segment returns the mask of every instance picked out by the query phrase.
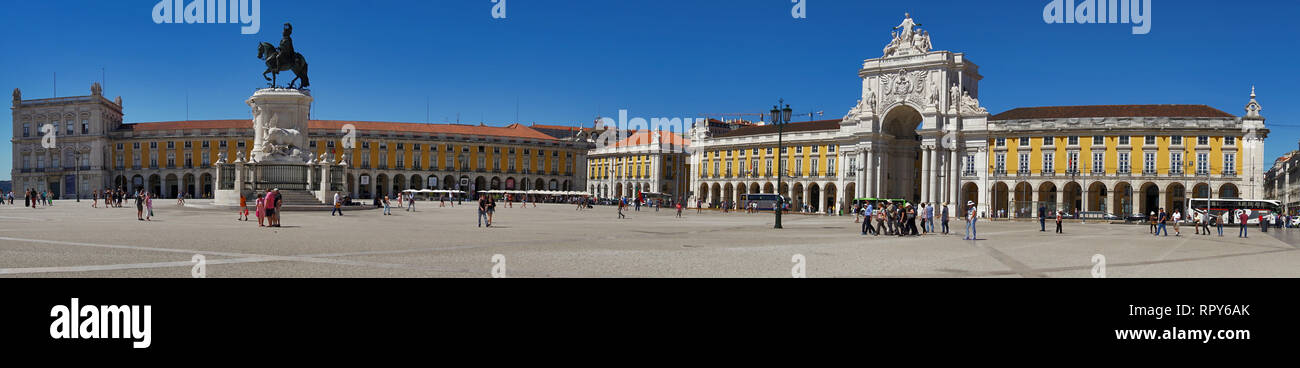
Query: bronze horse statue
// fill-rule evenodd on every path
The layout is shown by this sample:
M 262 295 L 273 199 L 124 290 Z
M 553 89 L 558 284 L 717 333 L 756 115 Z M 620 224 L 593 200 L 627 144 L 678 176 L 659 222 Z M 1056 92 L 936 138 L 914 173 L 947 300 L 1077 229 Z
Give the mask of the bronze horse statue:
M 304 57 L 299 53 L 294 53 L 292 65 L 280 65 L 278 56 L 279 50 L 274 46 L 267 42 L 260 42 L 258 49 L 258 58 L 264 60 L 267 66 L 267 70 L 263 74 L 264 78 L 270 82 L 270 87 L 276 87 L 276 79 L 279 72 L 291 70 L 296 77 L 289 83 L 288 88 L 299 88 L 294 85 L 300 78 L 302 82 L 301 88 L 306 88 L 310 86 L 308 75 L 308 65 Z

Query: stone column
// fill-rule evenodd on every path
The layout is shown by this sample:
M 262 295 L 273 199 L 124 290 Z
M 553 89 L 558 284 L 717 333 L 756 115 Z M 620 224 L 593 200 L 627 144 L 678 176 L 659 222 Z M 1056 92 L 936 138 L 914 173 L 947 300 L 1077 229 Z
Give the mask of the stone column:
M 245 170 L 245 163 L 241 160 L 236 160 L 234 164 L 235 168 L 234 181 L 234 185 L 233 187 L 236 193 L 243 193 L 243 184 L 246 178 L 244 178 Z M 220 188 L 221 178 L 218 176 L 216 180 L 215 187 Z
M 865 159 L 863 163 L 864 169 L 862 173 L 865 187 L 865 196 L 868 197 L 877 198 L 876 192 L 877 178 L 876 164 L 875 160 L 874 147 L 866 149 L 865 155 Z
M 941 203 L 943 200 L 943 181 L 940 177 L 940 173 L 942 173 L 942 151 L 936 146 L 932 146 L 930 152 L 932 157 L 930 169 L 931 191 L 931 203 L 937 202 Z
M 921 149 L 922 164 L 920 168 L 921 174 L 921 196 L 920 201 L 923 203 L 928 202 L 930 198 L 930 177 L 931 173 L 929 169 L 931 162 L 931 152 L 927 146 L 922 146 Z
M 875 198 L 883 198 L 887 196 L 887 176 L 885 170 L 888 163 L 887 157 L 889 156 L 887 149 L 883 149 L 879 152 L 877 152 L 876 165 L 876 173 Z

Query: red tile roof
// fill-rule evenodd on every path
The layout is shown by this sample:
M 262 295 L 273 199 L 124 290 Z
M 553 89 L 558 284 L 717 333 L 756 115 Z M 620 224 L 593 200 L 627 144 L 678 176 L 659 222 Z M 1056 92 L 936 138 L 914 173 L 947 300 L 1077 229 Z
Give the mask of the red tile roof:
M 451 124 L 429 124 L 355 121 L 311 120 L 308 129 L 337 131 L 342 129 L 344 125 L 351 124 L 361 131 L 405 132 L 435 134 L 472 135 L 545 140 L 555 140 L 555 138 L 523 125 L 514 124 L 504 127 Z M 252 120 L 206 120 L 204 121 L 186 121 L 125 124 L 121 128 L 136 131 L 156 131 L 206 129 L 252 129 Z
M 839 130 L 841 120 L 822 120 L 820 121 L 800 122 L 787 124 L 782 130 L 787 133 L 817 131 L 834 130 Z M 715 138 L 724 138 L 771 134 L 776 134 L 778 131 L 778 126 L 771 124 L 766 125 L 746 127 L 723 133 L 715 136 Z
M 642 131 L 629 134 L 627 138 L 613 144 L 613 147 L 627 147 L 643 145 L 648 145 L 652 143 L 652 137 L 649 131 Z M 688 146 L 691 141 L 673 132 L 665 131 L 661 133 L 660 140 L 662 144 L 670 144 L 674 146 L 681 147 Z
M 1059 118 L 1100 118 L 1123 117 L 1164 117 L 1187 118 L 1235 118 L 1235 116 L 1214 108 L 1204 105 L 1101 105 L 1099 106 L 1062 106 L 1018 108 L 995 115 L 990 120 L 1054 119 Z

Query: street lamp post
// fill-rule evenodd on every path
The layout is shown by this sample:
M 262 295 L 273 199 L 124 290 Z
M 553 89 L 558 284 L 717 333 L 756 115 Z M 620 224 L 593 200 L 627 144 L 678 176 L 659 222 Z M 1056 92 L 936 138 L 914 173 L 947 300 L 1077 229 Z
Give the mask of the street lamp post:
M 777 189 L 778 199 L 775 214 L 775 229 L 783 229 L 782 224 L 782 213 L 784 209 L 784 197 L 780 191 L 780 186 L 783 182 L 783 178 L 784 170 L 783 165 L 784 161 L 783 148 L 783 126 L 791 121 L 792 110 L 789 105 L 784 104 L 784 100 L 780 99 L 779 104 L 773 107 L 771 111 L 772 123 L 777 125 L 778 129 L 778 151 L 777 149 L 778 171 Z M 782 109 L 780 105 L 786 105 Z
M 76 194 L 76 202 L 79 203 L 80 201 L 80 182 L 80 174 L 79 176 L 80 168 L 80 151 L 74 151 L 75 178 L 74 183 L 74 187 Z

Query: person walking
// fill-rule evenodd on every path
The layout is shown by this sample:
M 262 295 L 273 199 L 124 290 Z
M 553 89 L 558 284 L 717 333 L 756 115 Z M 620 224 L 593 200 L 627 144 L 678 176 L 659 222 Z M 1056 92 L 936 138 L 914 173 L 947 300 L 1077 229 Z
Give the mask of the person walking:
M 977 240 L 977 223 L 978 219 L 975 204 L 972 200 L 967 202 L 966 219 L 967 224 L 966 229 L 966 234 L 964 240 Z
M 941 211 L 941 222 L 942 230 L 941 234 L 948 235 L 950 231 L 949 224 L 950 217 L 949 208 L 949 202 L 944 202 Z
M 283 204 L 282 194 L 278 188 L 273 189 L 273 207 L 275 208 L 275 212 L 273 217 L 274 223 L 273 227 L 281 227 L 282 224 Z
M 1211 216 L 1208 210 L 1205 212 L 1200 214 L 1198 222 L 1201 226 L 1201 231 L 1200 233 L 1207 236 L 1211 234 L 1209 229 Z
M 1055 214 L 1056 232 L 1058 234 L 1063 234 L 1063 219 L 1064 217 L 1063 212 L 1058 210 Z
M 256 196 L 255 201 L 255 215 L 259 221 L 259 227 L 264 227 L 265 216 L 265 212 L 266 206 L 264 197 L 260 196 Z
M 936 203 L 928 203 L 926 211 L 926 219 L 927 225 L 929 229 L 928 233 L 936 233 L 935 223 L 934 219 L 935 215 L 935 209 Z
M 617 207 L 618 211 L 618 219 L 625 219 L 626 217 L 624 213 L 624 210 L 627 205 L 626 206 L 626 201 L 622 200 L 620 200 Z
M 267 227 L 273 227 L 275 224 L 275 213 L 277 212 L 274 203 L 274 193 L 271 189 L 267 189 L 263 200 L 264 204 L 263 214 L 267 221 Z
M 407 198 L 408 206 L 405 210 L 409 212 L 414 212 L 415 210 L 415 195 L 414 193 L 410 193 Z
M 676 217 L 678 218 L 682 218 L 683 205 L 679 202 L 675 204 L 676 210 Z
M 336 212 L 339 216 L 343 216 L 343 212 L 341 210 L 342 201 L 341 196 L 337 191 L 333 197 L 333 208 L 331 214 L 332 217 Z
M 877 237 L 879 234 L 878 230 L 874 227 L 872 225 L 875 213 L 875 209 L 872 203 L 864 203 L 862 206 L 862 218 L 863 216 L 862 235 L 866 235 L 870 234 Z
M 1181 237 L 1180 224 L 1182 219 L 1181 210 L 1176 210 L 1172 212 L 1171 217 L 1175 230 L 1175 237 Z
M 390 200 L 388 196 L 384 196 L 381 201 L 382 205 L 384 209 L 383 214 L 384 215 L 386 216 L 391 215 L 390 206 Z
M 1239 238 L 1248 238 L 1248 233 L 1247 228 L 1248 224 L 1249 216 L 1247 215 L 1245 210 L 1241 210 L 1241 212 L 1238 216 L 1238 220 L 1240 225 Z
M 487 202 L 486 195 L 480 194 L 479 196 L 477 212 L 478 212 L 478 227 L 483 227 L 485 220 L 489 228 L 490 226 L 490 221 L 487 221 Z
M 1223 226 L 1226 221 L 1228 215 L 1226 211 L 1224 214 L 1212 217 L 1217 228 L 1218 236 L 1223 238 Z
M 144 221 L 143 215 L 144 215 L 144 203 L 143 193 L 138 189 L 135 195 L 135 204 L 137 208 L 137 216 L 139 221 Z
M 1156 236 L 1161 236 L 1162 231 L 1166 237 L 1168 236 L 1167 229 L 1168 214 L 1164 208 L 1160 208 L 1157 217 L 1157 221 Z
M 1194 210 L 1193 212 L 1189 214 L 1189 218 L 1192 220 L 1194 229 L 1194 234 L 1198 235 L 1200 234 L 1200 230 L 1202 226 L 1202 216 L 1196 214 Z
M 248 221 L 248 214 L 249 212 L 247 206 L 247 200 L 245 195 L 241 190 L 239 202 L 240 206 L 240 212 L 239 210 L 237 221 Z
M 919 216 L 918 209 L 917 207 L 909 205 L 908 207 L 907 214 L 908 228 L 909 226 L 911 236 L 919 236 L 922 234 L 918 229 L 917 224 L 917 220 Z
M 490 228 L 494 222 L 494 215 L 496 204 L 495 198 L 492 196 L 488 196 L 487 199 L 488 203 L 487 204 L 487 224 Z
M 1150 225 L 1149 233 L 1154 234 L 1158 234 L 1158 225 L 1157 227 L 1158 220 L 1157 215 L 1155 211 L 1151 211 L 1148 218 Z
M 1047 210 L 1045 205 L 1041 205 L 1038 209 L 1038 215 L 1040 223 L 1040 232 L 1045 232 L 1045 223 L 1047 214 Z
M 151 217 L 153 217 L 152 205 L 152 201 L 153 197 L 151 193 L 146 192 L 144 202 L 145 202 L 146 214 L 145 221 L 151 221 Z

